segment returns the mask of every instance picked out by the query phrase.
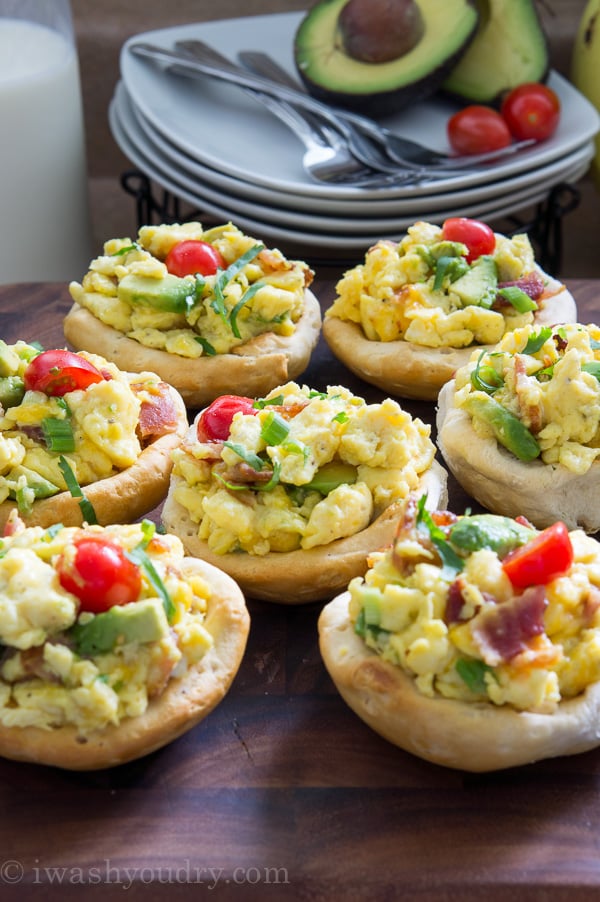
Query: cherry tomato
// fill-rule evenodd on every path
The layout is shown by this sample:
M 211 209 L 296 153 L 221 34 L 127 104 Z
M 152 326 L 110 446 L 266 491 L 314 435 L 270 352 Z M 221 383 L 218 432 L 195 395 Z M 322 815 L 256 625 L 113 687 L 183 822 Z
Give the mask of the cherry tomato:
M 188 275 L 194 275 L 198 273 L 204 276 L 216 274 L 217 269 L 226 269 L 226 264 L 219 250 L 207 242 L 193 239 L 181 241 L 173 246 L 167 255 L 164 263 L 171 274 L 181 277 Z
M 81 603 L 81 610 L 93 613 L 100 613 L 116 605 L 121 605 L 138 600 L 142 583 L 139 567 L 128 559 L 123 549 L 113 542 L 101 536 L 86 536 L 75 542 L 76 548 L 73 560 L 62 555 L 57 564 L 60 585 L 77 597 Z
M 523 588 L 534 585 L 544 585 L 569 570 L 573 562 L 574 554 L 567 527 L 563 522 L 559 521 L 541 532 L 530 541 L 509 553 L 502 561 L 502 567 L 514 587 Z
M 241 412 L 245 415 L 257 413 L 253 400 L 247 397 L 231 395 L 225 395 L 218 398 L 207 408 L 202 413 L 197 424 L 197 433 L 199 441 L 224 441 L 229 437 L 232 419 L 237 412 Z
M 518 140 L 534 139 L 538 141 L 542 141 L 550 137 L 556 129 L 560 118 L 560 100 L 553 90 L 543 84 L 537 83 L 524 83 L 515 88 L 504 97 L 501 106 L 501 113 L 506 122 L 513 137 Z
M 471 263 L 480 256 L 494 253 L 496 241 L 494 232 L 488 225 L 478 220 L 461 217 L 454 217 L 444 221 L 442 228 L 442 235 L 445 240 L 463 243 L 468 249 L 467 262 Z
M 62 396 L 68 392 L 80 389 L 85 389 L 91 384 L 103 381 L 104 376 L 97 368 L 82 356 L 66 350 L 57 349 L 44 351 L 31 360 L 24 373 L 24 385 L 27 390 L 39 391 L 52 396 Z
M 447 125 L 447 133 L 449 142 L 452 148 L 457 154 L 466 155 L 490 152 L 500 149 L 512 143 L 512 137 L 508 125 L 500 113 L 490 107 L 479 105 L 471 105 L 462 109 L 449 118 Z

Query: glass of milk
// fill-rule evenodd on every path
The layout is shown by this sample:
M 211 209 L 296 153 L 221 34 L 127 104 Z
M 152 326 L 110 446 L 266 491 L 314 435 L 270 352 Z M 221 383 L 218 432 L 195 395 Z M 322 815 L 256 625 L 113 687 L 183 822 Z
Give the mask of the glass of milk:
M 82 104 L 78 62 L 69 0 L 0 0 L 0 284 L 35 281 L 68 281 L 81 278 L 88 268 L 92 247 Z

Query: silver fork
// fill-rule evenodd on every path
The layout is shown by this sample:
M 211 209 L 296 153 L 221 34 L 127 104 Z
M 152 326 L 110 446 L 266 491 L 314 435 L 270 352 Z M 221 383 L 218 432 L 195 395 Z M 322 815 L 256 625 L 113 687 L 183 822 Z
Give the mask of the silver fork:
M 536 143 L 532 140 L 518 142 L 500 150 L 460 157 L 447 155 L 400 136 L 371 119 L 352 112 L 336 109 L 337 116 L 345 117 L 346 121 L 383 146 L 389 157 L 399 163 L 434 167 L 442 167 L 447 170 L 472 168 L 517 152 Z M 274 59 L 262 51 L 240 51 L 237 57 L 249 71 L 298 91 L 304 91 L 303 86 L 295 79 Z
M 172 72 L 189 76 L 205 74 L 221 80 L 271 96 L 278 100 L 284 100 L 312 114 L 317 114 L 329 127 L 342 133 L 344 138 L 352 140 L 352 154 L 360 159 L 358 148 L 361 141 L 369 155 L 364 154 L 361 160 L 365 166 L 393 175 L 406 175 L 406 170 L 411 170 L 414 179 L 422 180 L 426 175 L 421 167 L 409 162 L 394 162 L 382 153 L 376 154 L 368 138 L 362 136 L 341 119 L 327 106 L 299 91 L 294 90 L 257 76 L 240 67 L 232 68 L 230 63 L 226 66 L 204 59 L 200 60 L 197 54 L 183 56 L 182 50 L 176 51 L 144 42 L 135 42 L 128 46 L 132 54 L 167 64 Z
M 361 127 L 363 139 L 378 141 L 380 148 L 388 152 L 388 162 L 377 166 L 381 171 L 392 172 L 399 166 L 405 168 L 421 168 L 423 164 L 429 167 L 429 177 L 437 167 L 447 171 L 456 170 L 478 169 L 482 163 L 496 161 L 536 142 L 531 141 L 515 143 L 492 153 L 466 157 L 443 157 L 437 163 L 430 158 L 431 151 L 427 150 L 428 156 L 424 164 L 415 160 L 410 161 L 400 154 L 396 155 L 395 166 L 391 166 L 395 152 L 391 142 L 404 141 L 374 121 L 350 112 L 331 107 L 300 91 L 292 89 L 251 73 L 219 66 L 212 62 L 200 61 L 197 56 L 193 59 L 183 58 L 178 54 L 165 48 L 138 41 L 128 46 L 131 53 L 171 64 L 179 64 L 179 69 L 182 74 L 202 73 L 239 86 L 249 87 L 287 101 L 325 119 L 331 127 L 339 129 L 348 140 Z
M 346 143 L 337 132 L 318 122 L 307 113 L 301 113 L 292 104 L 251 88 L 242 89 L 260 102 L 295 134 L 306 148 L 302 161 L 304 170 L 314 180 L 322 182 L 342 182 L 368 176 L 374 172 L 362 164 L 352 155 Z M 225 67 L 230 66 L 235 71 L 238 67 L 213 48 L 207 46 L 203 48 L 203 57 Z M 176 51 L 193 60 L 196 54 L 195 42 L 182 41 L 176 43 Z
M 328 136 L 335 132 L 338 144 L 343 143 L 351 154 L 364 166 L 386 173 L 396 174 L 400 164 L 390 160 L 388 155 L 359 131 L 340 122 L 327 111 L 327 115 L 313 113 L 308 109 L 303 109 L 302 113 L 317 131 L 327 128 Z M 204 63 L 213 63 L 243 77 L 249 74 L 249 70 L 240 66 L 205 42 L 197 39 L 189 39 L 176 42 L 175 47 L 177 51 L 183 53 L 187 58 Z M 268 80 L 296 92 L 300 89 L 282 69 L 283 77 Z M 298 106 L 294 104 L 294 109 L 299 113 Z

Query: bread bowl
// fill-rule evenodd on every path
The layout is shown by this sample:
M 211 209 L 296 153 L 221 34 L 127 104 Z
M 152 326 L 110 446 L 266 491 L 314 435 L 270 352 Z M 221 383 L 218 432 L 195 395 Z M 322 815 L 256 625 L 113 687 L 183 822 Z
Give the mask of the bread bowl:
M 579 529 L 568 533 L 563 523 L 551 528 L 552 540 L 527 525 L 489 514 L 457 517 L 444 512 L 433 516 L 433 527 L 442 531 L 442 543 L 458 556 L 462 569 L 457 571 L 446 560 L 447 575 L 442 575 L 441 560 L 427 529 L 417 525 L 416 504 L 411 500 L 392 550 L 372 556 L 365 579 L 354 579 L 346 591 L 324 606 L 318 623 L 320 648 L 327 669 L 344 700 L 366 724 L 396 746 L 435 764 L 471 772 L 492 771 L 527 764 L 546 758 L 579 753 L 600 746 L 600 645 L 600 598 L 596 576 L 600 555 L 600 544 Z M 538 569 L 539 584 L 524 586 L 519 573 L 537 541 L 538 553 L 545 542 L 544 566 Z M 561 564 L 549 565 L 559 538 L 570 545 L 572 557 L 560 557 Z M 460 546 L 451 536 L 457 523 L 462 539 Z M 474 542 L 464 541 L 470 530 Z
M 1 364 L 0 395 L 2 414 L 0 421 L 0 529 L 15 509 L 27 525 L 49 526 L 53 524 L 78 525 L 85 519 L 102 524 L 131 521 L 154 509 L 166 495 L 172 463 L 171 454 L 188 428 L 187 412 L 180 394 L 152 373 L 122 371 L 99 355 L 52 349 L 40 352 L 40 347 L 21 341 L 0 347 Z
M 158 373 L 162 379 L 177 388 L 188 407 L 197 409 L 242 384 L 248 394 L 261 395 L 277 384 L 302 374 L 320 334 L 321 309 L 310 287 L 314 274 L 304 262 L 287 260 L 279 250 L 267 248 L 229 223 L 206 231 L 197 221 L 180 224 L 142 227 L 135 242 L 128 238 L 106 241 L 103 254 L 94 260 L 81 283 L 73 281 L 69 287 L 74 302 L 64 321 L 64 335 L 73 348 L 96 352 L 126 369 L 148 369 Z M 209 263 L 184 256 L 191 245 L 216 255 Z M 199 264 L 207 270 L 205 275 L 195 269 Z
M 490 243 L 487 251 L 472 259 L 466 240 L 451 240 L 445 236 L 455 234 L 447 224 L 458 222 L 453 218 L 440 227 L 424 222 L 416 222 L 398 243 L 382 239 L 367 251 L 364 262 L 347 271 L 338 283 L 336 300 L 325 312 L 322 333 L 333 353 L 357 376 L 393 395 L 424 400 L 436 400 L 439 390 L 469 358 L 475 345 L 482 349 L 497 343 L 505 332 L 530 322 L 540 325 L 576 320 L 576 305 L 567 287 L 547 274 L 535 262 L 533 250 L 526 234 L 507 238 L 475 220 L 459 219 L 465 229 L 485 229 Z M 500 294 L 508 288 L 512 301 Z
M 505 336 L 496 348 L 482 355 L 474 351 L 471 359 L 440 392 L 437 413 L 437 443 L 447 465 L 464 489 L 490 511 L 512 516 L 522 513 L 538 527 L 548 526 L 557 519 L 563 519 L 571 529 L 579 527 L 592 534 L 600 530 L 600 353 L 600 328 L 595 325 L 569 324 L 541 331 L 530 325 Z M 513 442 L 502 436 L 503 421 L 508 422 Z M 502 421 L 494 427 L 494 416 Z
M 249 629 L 249 617 L 240 588 L 226 575 L 207 564 L 185 556 L 180 542 L 174 536 L 159 536 L 148 521 L 141 524 L 44 530 L 40 527 L 24 528 L 11 522 L 11 535 L 4 537 L 0 576 L 3 585 L 0 619 L 3 653 L 0 675 L 0 756 L 72 770 L 90 770 L 114 766 L 148 754 L 172 741 L 207 716 L 227 693 L 242 658 Z M 81 555 L 86 542 L 105 550 L 110 547 L 111 577 L 101 567 L 102 557 L 94 559 L 95 574 L 85 573 Z M 132 592 L 110 607 L 110 586 L 102 579 L 115 577 Z M 123 559 L 115 557 L 115 548 L 126 555 L 126 564 L 140 575 L 132 586 L 130 573 L 118 571 Z M 77 574 L 76 596 L 70 590 L 74 569 Z
M 434 460 L 435 448 L 429 436 L 431 428 L 402 410 L 397 402 L 389 398 L 378 404 L 367 404 L 342 386 L 331 386 L 324 392 L 313 392 L 309 387 L 290 383 L 277 387 L 263 399 L 219 398 L 196 418 L 180 448 L 174 454 L 174 466 L 162 515 L 166 530 L 180 537 L 188 553 L 217 565 L 236 580 L 248 596 L 285 604 L 298 604 L 330 597 L 354 576 L 364 572 L 368 553 L 392 541 L 399 503 L 413 487 L 427 492 L 431 506 L 443 505 L 446 494 L 446 471 Z

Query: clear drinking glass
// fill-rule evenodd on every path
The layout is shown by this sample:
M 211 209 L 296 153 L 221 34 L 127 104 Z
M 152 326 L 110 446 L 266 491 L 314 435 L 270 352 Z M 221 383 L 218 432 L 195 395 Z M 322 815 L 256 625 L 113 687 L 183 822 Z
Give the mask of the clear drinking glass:
M 91 255 L 91 235 L 83 115 L 78 60 L 69 0 L 0 0 L 0 249 L 0 283 L 77 280 L 87 271 Z

